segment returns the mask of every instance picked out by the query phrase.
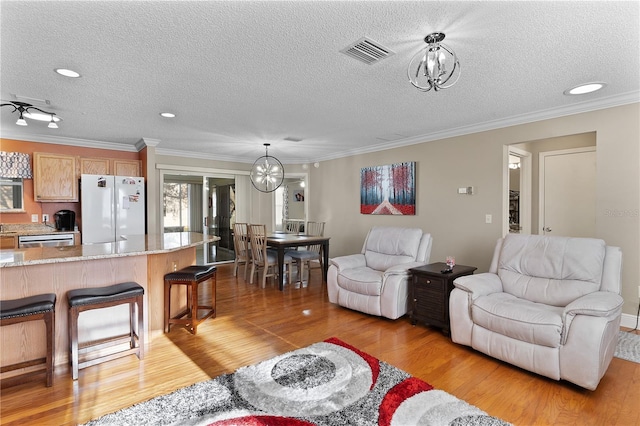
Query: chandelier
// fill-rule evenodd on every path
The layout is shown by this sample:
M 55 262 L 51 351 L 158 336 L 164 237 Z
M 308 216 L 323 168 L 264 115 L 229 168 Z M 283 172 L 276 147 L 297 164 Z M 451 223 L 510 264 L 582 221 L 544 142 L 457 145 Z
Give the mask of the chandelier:
M 49 121 L 48 128 L 58 128 L 57 122 L 61 120 L 60 118 L 56 117 L 55 113 L 45 111 L 28 103 L 15 101 L 7 101 L 9 102 L 0 104 L 0 107 L 9 106 L 14 108 L 12 112 L 19 112 L 19 117 L 15 124 L 22 126 L 26 126 L 28 125 L 25 118 L 41 121 Z
M 250 174 L 250 178 L 253 185 L 258 191 L 267 193 L 272 192 L 279 188 L 283 182 L 284 178 L 284 168 L 281 162 L 275 157 L 269 156 L 268 151 L 269 143 L 264 143 L 265 149 L 265 155 L 258 158 L 253 165 Z
M 427 92 L 433 89 L 436 91 L 449 88 L 455 84 L 459 79 L 461 70 L 460 65 L 455 53 L 447 46 L 440 42 L 445 39 L 445 34 L 441 32 L 435 32 L 426 36 L 424 40 L 427 46 L 419 51 L 411 60 L 408 66 L 407 73 L 411 84 L 423 92 Z

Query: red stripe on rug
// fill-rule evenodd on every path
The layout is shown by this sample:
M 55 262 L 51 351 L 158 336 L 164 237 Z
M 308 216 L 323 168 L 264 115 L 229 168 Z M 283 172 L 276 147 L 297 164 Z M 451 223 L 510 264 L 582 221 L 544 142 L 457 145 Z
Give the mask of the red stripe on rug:
M 263 426 L 267 425 L 272 426 L 314 426 L 314 424 L 306 421 L 293 418 L 275 416 L 265 415 L 249 415 L 249 416 L 233 418 L 218 421 L 208 424 L 208 426 Z
M 325 342 L 341 346 L 352 351 L 356 353 L 364 359 L 369 365 L 371 369 L 372 373 L 372 383 L 370 389 L 373 389 L 377 381 L 380 371 L 380 367 L 378 359 L 360 350 L 355 347 L 348 344 L 335 337 L 330 338 L 325 340 Z
M 406 400 L 419 393 L 433 389 L 433 386 L 415 377 L 410 377 L 390 389 L 383 399 L 379 408 L 379 413 L 378 424 L 381 426 L 386 426 L 390 425 L 394 414 L 400 405 Z

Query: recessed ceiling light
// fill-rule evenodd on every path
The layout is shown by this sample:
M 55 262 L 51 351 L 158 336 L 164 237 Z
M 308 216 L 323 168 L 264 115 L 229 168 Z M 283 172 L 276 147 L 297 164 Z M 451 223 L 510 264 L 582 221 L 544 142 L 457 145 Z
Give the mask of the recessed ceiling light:
M 79 78 L 80 76 L 81 75 L 77 72 L 72 70 L 61 68 L 57 68 L 59 69 L 55 69 L 55 72 L 63 76 L 71 78 Z
M 590 82 L 592 83 L 582 84 L 568 89 L 563 92 L 566 95 L 579 95 L 584 94 L 591 93 L 604 88 L 607 84 L 603 82 Z
M 167 112 L 163 112 L 159 115 L 165 118 L 174 118 L 176 115 L 172 113 Z

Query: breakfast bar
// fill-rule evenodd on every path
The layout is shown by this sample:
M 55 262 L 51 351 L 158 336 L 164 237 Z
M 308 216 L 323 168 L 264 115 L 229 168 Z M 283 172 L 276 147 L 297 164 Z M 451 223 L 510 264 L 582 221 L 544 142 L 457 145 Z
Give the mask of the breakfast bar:
M 0 290 L 3 300 L 16 299 L 43 293 L 55 293 L 57 297 L 55 312 L 55 365 L 66 365 L 68 360 L 68 326 L 66 292 L 73 289 L 97 287 L 132 281 L 144 287 L 144 321 L 146 335 L 152 338 L 154 334 L 162 333 L 164 304 L 164 274 L 195 264 L 196 256 L 196 247 L 205 243 L 218 241 L 219 237 L 189 232 L 177 232 L 157 235 L 130 236 L 121 241 L 110 243 L 0 250 Z M 2 365 L 10 364 L 22 358 L 36 357 L 44 352 L 44 330 L 39 324 L 26 323 L 1 328 L 0 341 L 3 348 L 1 361 Z M 119 323 L 116 319 L 124 316 L 98 312 L 87 315 L 83 322 L 88 328 L 79 332 L 85 340 L 101 339 L 103 334 L 108 334 L 126 327 L 128 323 Z M 179 303 L 175 302 L 176 309 L 180 309 Z M 30 339 L 23 339 L 26 334 Z

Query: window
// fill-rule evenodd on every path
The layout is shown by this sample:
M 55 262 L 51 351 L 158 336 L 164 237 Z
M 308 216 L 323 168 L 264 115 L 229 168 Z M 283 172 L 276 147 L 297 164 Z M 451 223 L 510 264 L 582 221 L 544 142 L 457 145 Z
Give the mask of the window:
M 197 176 L 165 175 L 163 187 L 163 216 L 164 232 L 203 232 L 203 181 L 201 176 Z
M 189 184 L 183 183 L 170 183 L 164 182 L 164 208 L 163 208 L 165 232 L 179 232 L 189 230 Z
M 0 178 L 0 211 L 5 212 L 24 212 L 23 197 L 23 178 Z

